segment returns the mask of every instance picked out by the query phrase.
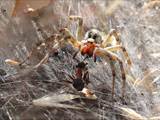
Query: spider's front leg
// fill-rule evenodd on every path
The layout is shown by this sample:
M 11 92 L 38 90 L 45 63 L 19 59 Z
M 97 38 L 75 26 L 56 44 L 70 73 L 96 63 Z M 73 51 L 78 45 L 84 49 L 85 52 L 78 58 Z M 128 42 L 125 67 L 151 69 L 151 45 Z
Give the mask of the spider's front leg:
M 116 76 L 115 72 L 115 68 L 113 62 L 114 61 L 118 61 L 120 66 L 121 72 L 121 76 L 123 81 L 122 84 L 122 97 L 124 97 L 125 91 L 125 86 L 126 80 L 125 69 L 124 69 L 122 60 L 115 54 L 102 48 L 96 48 L 94 52 L 94 57 L 97 56 L 101 57 L 108 61 L 109 61 L 111 67 L 112 73 L 113 78 L 111 79 L 113 80 L 112 85 L 112 99 L 114 95 L 114 93 L 115 89 L 114 91 L 115 85 L 115 76 Z
M 63 43 L 67 43 L 66 42 L 71 44 L 73 47 L 78 48 L 78 50 L 74 53 L 73 57 L 74 59 L 79 52 L 80 50 L 80 48 L 82 44 L 80 41 L 82 40 L 83 34 L 83 21 L 82 17 L 78 16 L 69 16 L 69 19 L 72 21 L 78 21 L 78 28 L 76 34 L 76 38 L 74 38 L 72 34 L 69 30 L 68 28 L 65 28 L 61 30 L 61 32 L 63 35 L 64 40 L 65 42 Z
M 114 39 L 112 38 L 115 37 L 116 43 L 118 45 L 122 44 L 121 43 L 120 37 L 118 33 L 119 32 L 114 29 L 111 29 L 107 36 L 106 35 L 105 41 L 104 39 L 101 45 L 101 47 L 106 48 L 104 47 L 108 47 L 106 46 L 112 44 Z
M 113 52 L 121 50 L 122 51 L 125 58 L 129 66 L 131 66 L 132 63 L 128 53 L 125 47 L 122 46 L 122 43 L 120 37 L 118 33 L 115 29 L 114 29 L 110 30 L 110 31 L 106 39 L 102 42 L 101 46 L 105 49 L 110 51 Z M 111 44 L 112 44 L 113 40 L 112 36 L 113 38 L 113 35 L 116 41 L 116 45 L 115 46 L 111 46 L 109 47 L 106 45 Z
M 76 39 L 80 41 L 83 39 L 83 18 L 80 16 L 69 16 L 69 19 L 73 21 L 78 21 L 78 26 L 76 34 Z
M 82 43 L 76 39 L 74 37 L 71 32 L 70 32 L 68 28 L 63 28 L 65 29 L 61 29 L 60 32 L 62 34 L 63 38 L 63 43 L 62 41 L 63 45 L 61 43 L 61 46 L 59 47 L 61 47 L 69 43 L 70 44 L 75 48 L 79 49 L 77 51 L 73 56 L 74 57 L 77 55 L 80 50 Z

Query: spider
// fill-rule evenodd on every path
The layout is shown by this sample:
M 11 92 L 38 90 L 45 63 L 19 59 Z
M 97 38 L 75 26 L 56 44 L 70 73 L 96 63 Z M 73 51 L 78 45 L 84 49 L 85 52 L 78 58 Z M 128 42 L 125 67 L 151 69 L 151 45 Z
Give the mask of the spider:
M 85 58 L 89 57 L 93 57 L 96 63 L 97 57 L 101 57 L 105 59 L 107 61 L 109 61 L 111 68 L 113 78 L 112 79 L 112 99 L 114 95 L 115 81 L 116 74 L 114 64 L 115 61 L 118 61 L 120 66 L 122 77 L 123 82 L 122 85 L 122 97 L 124 97 L 125 90 L 125 86 L 126 78 L 122 60 L 117 56 L 114 52 L 121 50 L 122 51 L 127 62 L 130 67 L 131 65 L 131 61 L 128 54 L 126 50 L 121 44 L 120 38 L 118 32 L 114 29 L 110 30 L 109 34 L 107 35 L 106 35 L 102 32 L 101 32 L 96 29 L 92 29 L 87 32 L 84 40 L 82 40 L 83 26 L 83 21 L 82 17 L 78 16 L 71 16 L 68 18 L 72 21 L 78 21 L 78 25 L 77 34 L 75 38 L 71 33 L 68 28 L 64 28 L 60 30 L 60 36 L 59 33 L 56 41 L 54 37 L 52 39 L 52 36 L 47 39 L 43 46 L 43 43 L 35 47 L 35 49 L 37 49 L 41 46 L 43 47 L 44 45 L 47 50 L 47 52 L 49 48 L 49 53 L 63 47 L 67 44 L 70 43 L 73 47 L 78 48 L 78 50 L 74 55 L 73 57 L 77 57 L 75 56 L 80 52 Z M 18 65 L 21 65 L 26 62 L 26 60 L 30 58 L 31 55 L 33 50 L 32 50 L 30 55 L 22 62 L 19 62 L 11 60 L 10 59 L 5 61 L 5 62 Z M 113 37 L 114 37 L 116 41 L 116 45 L 112 45 L 113 41 Z M 48 59 L 48 58 L 49 57 L 45 58 Z
M 131 66 L 131 61 L 128 54 L 126 50 L 121 44 L 120 37 L 118 33 L 115 29 L 110 30 L 109 34 L 107 35 L 95 29 L 93 29 L 87 32 L 85 36 L 85 40 L 82 40 L 83 25 L 83 21 L 82 17 L 78 16 L 69 16 L 69 20 L 74 21 L 78 21 L 78 27 L 76 35 L 76 37 L 74 37 L 67 27 L 60 30 L 60 34 L 63 36 L 64 44 L 68 43 L 72 45 L 74 47 L 78 49 L 78 51 L 74 54 L 74 58 L 80 51 L 81 55 L 82 55 L 86 57 L 93 57 L 93 58 L 96 63 L 97 57 L 101 57 L 103 58 L 110 63 L 112 74 L 113 78 L 112 76 L 112 99 L 114 96 L 115 80 L 116 74 L 114 64 L 115 61 L 119 61 L 118 62 L 120 66 L 122 81 L 123 79 L 122 86 L 122 97 L 124 97 L 125 91 L 125 86 L 126 78 L 125 71 L 122 60 L 114 53 L 117 51 L 122 51 L 123 54 L 129 66 Z M 112 45 L 113 41 L 113 37 L 114 37 L 116 41 L 116 45 Z

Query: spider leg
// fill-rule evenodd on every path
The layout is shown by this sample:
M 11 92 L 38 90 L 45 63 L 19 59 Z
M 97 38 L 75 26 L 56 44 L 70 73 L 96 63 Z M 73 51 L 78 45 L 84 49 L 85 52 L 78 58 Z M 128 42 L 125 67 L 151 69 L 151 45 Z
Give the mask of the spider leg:
M 126 60 L 128 65 L 131 66 L 132 63 L 127 51 L 128 50 L 124 49 L 126 48 L 121 45 L 115 45 L 117 46 L 113 46 L 104 48 L 105 50 L 113 52 L 116 51 L 121 50 L 122 51 L 124 56 Z
M 122 84 L 122 97 L 124 97 L 125 89 L 126 77 L 125 73 L 125 69 L 124 69 L 122 60 L 115 54 L 110 51 L 108 51 L 104 49 L 100 48 L 96 48 L 94 52 L 94 56 L 99 56 L 105 59 L 106 60 L 110 61 L 111 68 L 113 77 L 112 90 L 113 90 L 112 93 L 112 98 L 114 94 L 115 79 L 115 69 L 113 64 L 112 61 L 118 61 L 120 66 L 121 72 L 121 76 L 123 81 Z
M 119 45 L 121 44 L 121 41 L 118 33 L 115 29 L 111 29 L 105 40 L 104 40 L 101 45 L 104 49 L 108 44 L 110 44 L 113 42 L 113 38 L 112 38 L 114 35 L 116 42 L 116 44 Z
M 63 44 L 68 43 L 69 43 L 74 47 L 80 49 L 81 45 L 81 42 L 74 38 L 72 34 L 69 30 L 68 28 L 63 28 L 65 29 L 61 29 L 60 32 L 62 33 L 63 39 L 63 43 L 62 41 Z
M 68 28 L 65 28 L 60 31 L 63 35 L 63 40 L 61 42 L 57 41 L 60 43 L 58 43 L 60 47 L 61 48 L 67 44 L 67 43 L 71 44 L 74 48 L 78 48 L 78 50 L 74 53 L 73 58 L 75 58 L 79 52 L 81 48 L 82 44 L 81 42 L 74 38 L 70 31 L 69 32 Z
M 81 46 L 81 42 L 80 42 L 76 39 L 75 39 L 71 33 L 68 29 L 69 28 L 64 28 L 62 32 L 63 32 L 65 41 L 71 44 L 73 47 L 78 48 L 78 49 L 73 55 L 73 59 L 75 59 L 75 58 L 80 51 Z M 82 21 L 81 17 L 79 18 L 76 16 L 70 16 L 70 20 L 75 20 L 79 19 L 79 27 L 77 33 L 77 35 L 79 36 L 78 39 L 81 35 L 82 37 L 81 33 L 83 20 Z
M 76 39 L 80 41 L 83 39 L 83 20 L 81 16 L 69 16 L 69 19 L 74 21 L 78 21 L 78 28 L 76 34 Z
M 108 56 L 110 65 L 111 66 L 112 76 L 112 101 L 115 93 L 115 83 L 116 73 L 113 61 L 112 62 L 112 57 L 110 56 Z
M 75 58 L 79 52 L 79 50 L 77 50 L 73 55 L 73 59 L 75 59 Z

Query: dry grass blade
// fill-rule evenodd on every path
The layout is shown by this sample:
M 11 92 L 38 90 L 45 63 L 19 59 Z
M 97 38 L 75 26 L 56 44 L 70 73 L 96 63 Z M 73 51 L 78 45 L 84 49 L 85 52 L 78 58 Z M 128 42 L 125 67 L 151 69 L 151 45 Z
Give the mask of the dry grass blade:
M 156 116 L 154 117 L 150 117 L 149 120 L 160 120 L 160 116 Z
M 34 66 L 34 69 L 36 69 L 48 60 L 49 56 L 49 53 L 47 53 L 44 57 L 38 64 Z
M 160 78 L 160 75 L 158 76 L 154 79 L 152 83 L 153 83 L 157 82 Z
M 36 120 L 50 120 L 54 119 L 67 120 L 142 120 L 160 120 L 160 63 L 159 65 L 160 57 L 160 23 L 159 19 L 160 17 L 159 10 L 160 12 L 159 2 L 153 4 L 152 0 L 66 0 L 0 0 L 0 29 L 0 69 L 4 70 L 5 74 L 0 74 L 0 88 L 1 92 L 0 97 L 1 103 L 0 120 L 4 120 L 8 119 L 13 120 Z M 76 59 L 72 59 L 76 50 L 66 39 L 72 39 L 67 35 L 65 36 L 60 30 L 67 27 L 71 32 L 73 37 L 79 39 L 77 35 L 78 31 L 80 21 L 72 21 L 67 18 L 71 15 L 83 17 L 83 33 L 80 38 L 85 41 L 89 36 L 89 30 L 96 29 L 101 32 L 100 35 L 93 36 L 97 42 L 100 40 L 100 43 L 108 38 L 109 29 L 116 29 L 121 39 L 121 43 L 126 49 L 132 61 L 132 68 L 125 64 L 126 59 L 121 52 L 126 50 L 114 53 L 123 60 L 126 76 L 126 87 L 124 100 L 120 95 L 122 86 L 121 73 L 118 63 L 112 62 L 115 66 L 116 79 L 115 86 L 115 95 L 113 100 L 111 96 L 112 90 L 112 70 L 107 62 L 98 57 L 96 64 L 92 58 L 84 60 L 88 63 L 89 81 L 90 83 L 85 87 L 91 90 L 91 96 L 81 93 L 75 89 L 70 78 L 67 74 L 75 77 L 76 73 L 77 63 L 81 62 L 85 56 L 82 56 L 80 52 L 77 54 Z M 107 42 L 107 47 L 116 46 L 116 39 L 111 37 Z M 41 1 L 45 4 L 38 2 L 35 7 L 31 5 L 31 1 Z M 17 11 L 19 7 L 27 7 L 23 10 Z M 151 4 L 144 10 L 145 3 Z M 10 16 L 15 9 L 15 17 Z M 19 4 L 14 1 L 21 1 L 25 4 Z M 48 5 L 47 1 L 51 1 L 51 4 Z M 71 81 L 69 83 L 65 81 Z
M 71 100 L 76 98 L 80 98 L 80 97 L 79 95 L 67 94 L 63 94 L 57 95 L 59 94 L 55 94 L 53 95 L 48 95 L 43 97 L 36 100 L 33 100 L 33 105 L 37 106 L 50 107 L 57 107 L 66 108 L 79 109 L 83 109 L 81 108 L 76 106 L 63 104 L 59 103 L 60 102 L 70 101 Z
M 160 77 L 156 77 L 156 79 L 152 80 L 152 76 L 153 76 L 160 73 L 160 70 L 158 69 L 156 69 L 149 72 L 149 73 L 145 75 L 142 79 L 138 78 L 136 80 L 134 83 L 134 87 L 140 86 L 144 87 L 147 91 L 152 92 L 155 90 L 155 85 L 154 84 L 158 79 Z
M 126 74 L 126 78 L 129 83 L 133 85 L 134 85 L 135 79 L 132 75 Z
M 150 55 L 155 58 L 156 58 L 160 57 L 160 53 L 158 52 L 154 53 L 151 53 Z
M 60 102 L 63 102 L 68 101 L 73 99 L 80 98 L 80 96 L 79 95 L 67 94 L 55 94 L 51 95 L 48 95 L 43 97 L 37 100 L 46 101 Z
M 147 120 L 147 118 L 141 115 L 132 109 L 131 108 L 119 107 L 122 111 L 124 114 L 122 115 L 130 119 L 135 120 Z
M 6 59 L 5 62 L 6 64 L 13 65 L 19 65 L 20 63 L 20 62 L 10 59 Z
M 39 63 L 32 67 L 30 67 L 20 71 L 20 72 L 8 78 L 6 78 L 7 82 L 9 80 L 15 80 L 22 77 L 27 75 L 33 71 L 37 69 L 39 68 L 37 67 L 39 67 L 47 61 L 49 56 L 49 53 L 47 53 L 44 57 Z
M 117 8 L 120 4 L 122 4 L 123 1 L 121 0 L 115 0 L 112 2 L 111 3 L 105 12 L 107 16 L 108 15 L 111 15 Z
M 46 107 L 51 107 L 64 108 L 77 109 L 84 109 L 82 108 L 74 105 L 70 105 L 64 104 L 56 103 L 49 101 L 51 102 L 43 102 L 39 103 L 38 101 L 34 101 L 33 103 L 35 106 Z

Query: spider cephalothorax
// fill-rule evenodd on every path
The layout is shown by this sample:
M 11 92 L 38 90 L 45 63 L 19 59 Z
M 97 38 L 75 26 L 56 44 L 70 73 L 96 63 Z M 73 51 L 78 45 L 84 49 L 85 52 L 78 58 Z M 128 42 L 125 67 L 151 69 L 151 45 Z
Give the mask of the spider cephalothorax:
M 92 29 L 88 31 L 87 31 L 84 38 L 86 41 L 89 37 L 90 38 L 94 39 L 95 43 L 101 44 L 102 42 L 102 36 L 100 31 L 96 29 Z
M 97 45 L 94 41 L 94 39 L 90 38 L 89 37 L 81 48 L 81 50 L 80 50 L 82 55 L 87 55 L 85 56 L 92 57 L 93 55 L 93 53 L 95 49 L 97 46 Z

